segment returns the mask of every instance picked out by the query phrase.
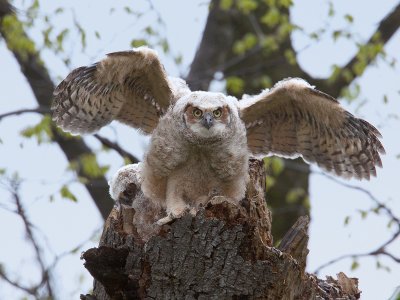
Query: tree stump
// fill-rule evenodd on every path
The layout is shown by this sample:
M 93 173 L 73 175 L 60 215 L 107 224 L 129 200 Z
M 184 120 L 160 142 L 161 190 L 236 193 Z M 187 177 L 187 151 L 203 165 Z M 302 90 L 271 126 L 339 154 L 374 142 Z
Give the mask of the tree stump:
M 340 273 L 337 280 L 329 277 L 325 280 L 319 280 L 315 275 L 305 273 L 308 237 L 307 233 L 308 217 L 301 217 L 285 236 L 277 248 L 273 247 L 271 231 L 271 215 L 265 200 L 265 173 L 262 161 L 250 159 L 250 181 L 247 188 L 246 196 L 239 205 L 223 197 L 215 197 L 195 215 L 189 213 L 161 227 L 146 241 L 138 233 L 132 221 L 135 211 L 131 206 L 123 205 L 113 209 L 105 225 L 99 247 L 90 249 L 83 253 L 84 265 L 95 279 L 93 295 L 81 295 L 81 299 L 265 299 L 358 299 L 361 293 L 357 286 L 358 280 Z M 125 193 L 133 197 L 141 187 L 130 186 L 135 193 Z

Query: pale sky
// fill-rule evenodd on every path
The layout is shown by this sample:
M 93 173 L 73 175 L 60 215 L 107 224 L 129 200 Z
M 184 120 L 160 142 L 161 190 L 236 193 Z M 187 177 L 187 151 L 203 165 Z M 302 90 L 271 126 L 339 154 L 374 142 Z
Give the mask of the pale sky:
M 57 192 L 62 184 L 73 180 L 72 174 L 66 171 L 67 162 L 56 145 L 37 145 L 34 140 L 26 140 L 19 137 L 20 130 L 39 121 L 41 117 L 31 114 L 19 117 L 8 118 L 0 122 L 0 137 L 3 142 L 0 146 L 0 168 L 7 168 L 10 173 L 18 171 L 25 180 L 22 187 L 22 196 L 30 217 L 39 230 L 37 235 L 50 263 L 52 256 L 73 248 L 87 239 L 102 226 L 102 220 L 85 189 L 77 184 L 72 184 L 71 189 L 80 200 L 77 204 L 57 197 L 49 204 L 48 195 Z M 310 272 L 329 260 L 343 254 L 371 251 L 388 239 L 391 232 L 386 226 L 388 221 L 385 216 L 368 215 L 365 220 L 361 220 L 359 210 L 368 210 L 373 204 L 365 195 L 341 186 L 320 175 L 311 175 L 311 193 L 312 219 L 310 234 L 308 268 Z M 332 64 L 344 64 L 357 50 L 353 44 L 343 40 L 333 43 L 328 35 L 333 31 L 347 26 L 343 16 L 348 13 L 354 17 L 354 26 L 360 41 L 365 41 L 375 29 L 379 20 L 398 3 L 393 0 L 378 1 L 346 0 L 335 1 L 336 17 L 332 20 L 327 19 L 328 2 L 317 0 L 296 1 L 292 11 L 293 21 L 303 27 L 306 32 L 311 32 L 328 22 L 330 31 L 321 42 L 315 44 L 300 33 L 293 34 L 294 47 L 301 51 L 298 57 L 300 64 L 314 76 L 326 76 L 330 73 Z M 398 189 L 400 160 L 396 157 L 400 152 L 399 137 L 400 121 L 388 116 L 400 113 L 399 89 L 399 67 L 393 70 L 379 59 L 377 65 L 368 68 L 364 75 L 357 81 L 362 88 L 360 96 L 352 104 L 342 103 L 347 109 L 377 126 L 383 135 L 383 141 L 387 154 L 383 159 L 384 168 L 378 170 L 378 178 L 367 182 L 350 181 L 350 183 L 369 190 L 400 216 L 400 206 Z M 86 54 L 82 54 L 78 38 L 72 38 L 66 46 L 74 67 L 91 64 L 110 52 L 128 49 L 130 40 L 134 38 L 140 38 L 140 30 L 154 22 L 155 14 L 136 22 L 120 10 L 109 16 L 109 2 L 104 0 L 98 1 L 40 1 L 41 11 L 49 13 L 59 6 L 73 8 L 77 18 L 88 31 Z M 176 76 L 186 73 L 198 45 L 207 15 L 207 1 L 154 0 L 153 3 L 167 25 L 165 31 L 173 52 L 184 54 L 183 66 L 178 70 L 168 57 L 161 55 L 168 74 Z M 25 282 L 34 282 L 38 274 L 36 266 L 32 264 L 33 253 L 25 240 L 22 224 L 16 216 L 0 208 L 0 240 L 9 241 L 7 247 L 0 247 L 0 262 L 11 274 Z M 360 267 L 355 272 L 350 271 L 351 260 L 346 260 L 324 269 L 320 276 L 333 275 L 341 271 L 350 276 L 359 278 L 363 299 L 387 299 L 400 283 L 400 266 L 387 258 L 380 258 L 381 263 L 390 267 L 392 271 L 376 270 L 376 258 L 359 259 Z M 17 64 L 0 40 L 0 90 L 2 91 L 0 113 L 37 106 L 32 93 Z M 60 299 L 76 299 L 80 293 L 86 293 L 92 286 L 92 279 L 80 261 L 79 253 L 65 258 L 58 264 L 53 275 L 57 280 Z M 102 129 L 101 134 L 113 139 L 117 138 L 122 146 L 138 156 L 142 156 L 148 140 L 130 128 L 113 123 L 111 127 Z M 47 51 L 42 56 L 56 83 L 58 75 L 65 77 L 69 71 L 62 64 L 59 57 Z M 101 163 L 111 164 L 108 179 L 124 163 L 115 153 L 100 154 Z M 400 48 L 400 34 L 396 33 L 386 48 L 389 57 L 399 58 Z M 17 295 L 6 283 L 0 281 L 0 299 L 15 299 Z M 70 12 L 65 16 L 54 16 L 55 27 L 60 29 L 71 25 Z M 146 1 L 120 1 L 134 9 L 146 9 Z M 92 137 L 85 137 L 86 141 L 95 149 L 100 149 L 100 145 Z M 396 255 L 400 256 L 400 240 L 389 249 Z M 9 203 L 9 195 L 0 189 L 1 203 Z M 35 39 L 39 37 L 41 27 L 30 32 Z M 95 240 L 85 244 L 81 250 L 96 246 Z M 345 217 L 350 215 L 351 219 L 349 226 L 343 226 Z M 388 95 L 389 103 L 383 106 L 383 94 Z M 101 40 L 96 39 L 93 34 L 96 29 L 101 35 Z M 21 9 L 20 1 L 16 1 L 16 6 Z M 357 109 L 365 99 L 365 105 Z

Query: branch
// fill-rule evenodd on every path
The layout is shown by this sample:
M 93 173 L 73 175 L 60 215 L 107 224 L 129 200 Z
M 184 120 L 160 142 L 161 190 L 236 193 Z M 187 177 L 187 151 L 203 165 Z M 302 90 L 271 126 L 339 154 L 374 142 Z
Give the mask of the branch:
M 47 107 L 36 107 L 38 108 L 28 109 L 22 109 L 14 111 L 8 112 L 9 113 L 0 114 L 0 120 L 1 120 L 6 117 L 20 115 L 26 113 L 33 113 L 46 114 L 50 113 L 50 109 Z
M 219 2 L 214 0 L 211 4 L 211 7 L 199 47 L 192 62 L 186 81 L 192 90 L 208 90 L 210 82 L 213 80 L 215 72 L 220 71 L 219 66 L 223 65 L 226 59 L 228 48 L 233 42 L 233 35 L 234 28 L 231 23 L 231 17 L 227 11 L 220 9 Z
M 383 209 L 390 218 L 391 222 L 395 222 L 398 227 L 397 231 L 385 242 L 375 250 L 369 252 L 357 254 L 348 254 L 340 256 L 329 261 L 323 264 L 316 269 L 314 273 L 318 274 L 319 271 L 341 260 L 349 258 L 357 258 L 369 256 L 375 256 L 384 255 L 389 257 L 395 261 L 395 262 L 400 263 L 400 257 L 397 257 L 390 253 L 386 250 L 388 246 L 396 240 L 400 235 L 400 220 L 387 205 L 382 202 L 369 191 L 363 188 L 346 183 L 339 180 L 324 173 L 320 172 L 314 172 L 329 179 L 334 182 L 343 186 L 347 188 L 359 191 L 363 193 L 368 196 L 370 200 L 371 200 L 377 205 L 377 209 Z
M 342 69 L 347 70 L 351 72 L 353 76 L 350 81 L 345 77 L 343 72 L 340 73 L 337 78 L 333 81 L 328 79 L 324 80 L 320 79 L 313 79 L 314 83 L 318 86 L 318 88 L 331 95 L 335 97 L 338 97 L 343 88 L 347 87 L 356 78 L 361 76 L 363 72 L 357 74 L 354 70 L 355 66 L 360 62 L 359 58 L 362 53 L 363 47 L 379 43 L 385 45 L 397 31 L 400 26 L 400 2 L 385 18 L 381 20 L 378 27 L 367 42 L 364 45 L 360 46 L 360 49 L 354 56 Z M 368 58 L 365 65 L 368 66 L 377 56 L 380 52 L 376 52 L 375 54 Z
M 53 91 L 55 87 L 43 62 L 40 58 L 39 52 L 34 47 L 34 42 L 27 36 L 21 23 L 13 13 L 13 9 L 7 0 L 0 0 L 0 34 L 4 39 L 9 49 L 13 54 L 18 62 L 24 75 L 29 83 L 31 88 L 40 107 L 45 108 L 49 108 L 51 104 Z M 73 161 L 84 155 L 93 155 L 92 151 L 85 143 L 82 139 L 64 135 L 58 131 L 55 126 L 52 129 L 55 141 L 60 147 L 69 161 Z M 96 179 L 100 184 L 93 185 L 90 181 L 84 185 L 91 196 L 103 218 L 106 219 L 113 206 L 113 201 L 108 195 L 108 185 L 107 181 L 103 176 Z M 9 34 L 4 26 L 3 21 L 7 17 L 14 17 L 12 24 L 19 30 L 13 30 L 13 34 Z M 12 45 L 15 39 L 23 40 L 28 44 L 32 46 L 27 49 L 17 49 Z M 77 175 L 85 177 L 81 169 Z M 15 36 L 15 32 L 20 35 Z
M 11 280 L 2 272 L 1 277 L 10 284 L 29 293 L 29 294 L 36 295 L 39 288 L 43 285 L 45 285 L 49 299 L 54 299 L 54 294 L 51 281 L 50 274 L 50 270 L 46 268 L 43 256 L 40 247 L 35 238 L 33 231 L 32 224 L 29 219 L 25 212 L 22 202 L 20 198 L 19 193 L 20 182 L 16 179 L 10 179 L 10 186 L 9 190 L 15 203 L 16 207 L 16 213 L 21 219 L 23 223 L 26 235 L 28 240 L 32 246 L 35 254 L 36 260 L 40 268 L 42 278 L 40 283 L 33 287 L 29 288 L 24 287 L 17 283 Z
M 6 282 L 14 287 L 27 293 L 30 295 L 35 296 L 37 296 L 37 290 L 36 290 L 33 288 L 28 288 L 13 280 L 8 277 L 4 271 L 0 268 L 0 278 L 1 278 Z
M 101 136 L 98 134 L 93 134 L 93 136 L 105 146 L 114 150 L 123 157 L 124 157 L 128 158 L 131 162 L 132 163 L 138 163 L 139 161 L 139 159 L 119 146 L 117 143 L 113 142 L 106 138 Z
M 8 283 L 14 287 L 23 291 L 33 296 L 37 296 L 37 289 L 33 288 L 28 288 L 15 281 L 11 280 L 2 269 L 1 267 L 0 270 L 0 278 L 1 278 Z
M 319 272 L 323 269 L 335 263 L 344 259 L 351 258 L 358 258 L 362 257 L 373 256 L 384 255 L 389 257 L 395 261 L 395 262 L 400 263 L 400 258 L 396 257 L 392 254 L 386 251 L 385 248 L 387 246 L 396 239 L 400 236 L 400 230 L 398 230 L 391 238 L 380 247 L 376 250 L 364 253 L 356 254 L 346 254 L 333 259 L 321 265 L 316 269 L 315 269 L 314 273 L 318 275 Z
M 321 175 L 329 179 L 334 182 L 343 186 L 347 188 L 359 191 L 363 193 L 369 197 L 377 206 L 378 209 L 383 209 L 392 220 L 400 226 L 400 219 L 394 215 L 394 214 L 390 208 L 388 207 L 369 191 L 361 187 L 352 185 L 341 181 L 331 176 L 321 172 L 313 172 L 313 173 Z

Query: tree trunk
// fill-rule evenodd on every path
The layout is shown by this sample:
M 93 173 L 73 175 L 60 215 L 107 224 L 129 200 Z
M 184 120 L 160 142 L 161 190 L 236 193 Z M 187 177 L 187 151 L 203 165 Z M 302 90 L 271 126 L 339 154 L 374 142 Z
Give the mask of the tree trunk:
M 359 299 L 360 292 L 357 287 L 357 279 L 348 278 L 341 272 L 336 280 L 330 277 L 323 281 L 305 272 L 308 237 L 307 233 L 308 217 L 301 217 L 285 236 L 277 249 L 273 247 L 271 232 L 271 216 L 265 201 L 265 174 L 263 162 L 258 160 L 250 160 L 250 181 L 248 185 L 245 199 L 238 205 L 223 197 L 215 197 L 195 215 L 187 214 L 163 226 L 146 242 L 142 239 L 132 222 L 135 211 L 131 206 L 122 205 L 112 211 L 105 225 L 99 247 L 90 249 L 82 254 L 86 267 L 95 279 L 94 284 L 93 295 L 81 295 L 81 299 L 248 299 Z M 129 186 L 137 194 L 137 186 Z

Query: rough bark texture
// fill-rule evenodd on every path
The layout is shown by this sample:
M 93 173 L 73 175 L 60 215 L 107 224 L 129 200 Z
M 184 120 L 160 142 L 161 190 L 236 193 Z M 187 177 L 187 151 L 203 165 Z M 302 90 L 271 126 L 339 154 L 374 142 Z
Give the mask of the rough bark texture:
M 308 217 L 300 218 L 283 239 L 279 248 L 272 247 L 271 224 L 271 217 L 264 198 L 265 173 L 262 161 L 250 160 L 250 181 L 248 186 L 246 196 L 239 206 L 222 197 L 215 198 L 194 216 L 187 214 L 167 225 L 162 226 L 160 232 L 145 242 L 138 236 L 132 223 L 133 209 L 127 206 L 122 206 L 113 210 L 106 223 L 99 247 L 90 249 L 83 253 L 82 257 L 85 261 L 85 266 L 95 279 L 93 295 L 82 295 L 80 299 L 278 299 L 359 299 L 360 292 L 357 287 L 357 280 L 348 278 L 342 272 L 336 281 L 330 277 L 324 281 L 304 272 L 307 254 L 307 235 Z

